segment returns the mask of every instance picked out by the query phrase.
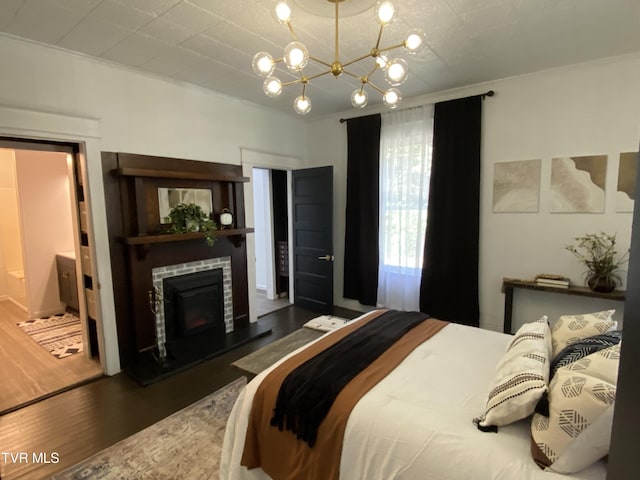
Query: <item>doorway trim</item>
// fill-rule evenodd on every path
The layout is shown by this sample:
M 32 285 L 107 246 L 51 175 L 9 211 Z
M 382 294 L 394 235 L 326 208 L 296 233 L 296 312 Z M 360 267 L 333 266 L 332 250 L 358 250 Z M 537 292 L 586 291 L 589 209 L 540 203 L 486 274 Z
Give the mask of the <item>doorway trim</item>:
M 244 189 L 246 222 L 248 227 L 254 228 L 253 185 L 253 168 L 287 170 L 288 215 L 291 220 L 291 171 L 298 168 L 304 168 L 302 164 L 302 158 L 274 153 L 265 152 L 241 147 L 241 163 L 243 171 L 243 176 L 249 177 L 249 183 Z M 256 285 L 256 273 L 255 262 L 247 261 L 247 272 L 249 285 Z M 247 259 L 255 258 L 256 252 L 254 235 L 247 235 Z M 249 295 L 249 317 L 251 322 L 257 322 L 257 314 L 255 302 L 255 296 Z M 290 282 L 289 289 L 290 299 L 294 294 L 292 282 Z M 292 224 L 289 220 L 288 233 L 292 239 Z M 290 278 L 293 278 L 292 263 L 289 263 Z M 289 259 L 292 254 L 292 242 L 289 242 Z
M 79 164 L 79 175 L 85 187 L 85 199 L 88 209 L 89 222 L 87 227 L 92 240 L 90 248 L 94 264 L 94 283 L 96 291 L 95 300 L 98 319 L 96 323 L 101 365 L 106 375 L 113 375 L 120 372 L 120 365 L 111 276 L 108 237 L 106 233 L 106 213 L 104 207 L 104 200 L 99 201 L 102 193 L 102 174 L 100 166 L 100 120 L 68 114 L 39 111 L 10 106 L 0 105 L 0 136 L 25 141 L 77 144 L 79 151 L 75 159 Z M 88 168 L 88 158 L 94 158 L 97 168 L 93 169 Z M 92 201 L 94 191 L 97 202 Z

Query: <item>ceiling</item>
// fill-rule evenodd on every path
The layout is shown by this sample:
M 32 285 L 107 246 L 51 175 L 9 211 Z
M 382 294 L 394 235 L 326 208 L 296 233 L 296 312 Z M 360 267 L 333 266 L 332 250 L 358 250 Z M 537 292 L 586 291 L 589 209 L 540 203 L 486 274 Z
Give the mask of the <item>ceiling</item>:
M 262 93 L 262 79 L 254 74 L 251 65 L 253 55 L 259 51 L 267 51 L 277 58 L 282 56 L 282 48 L 292 39 L 288 29 L 274 20 L 271 13 L 274 0 L 0 0 L 0 32 L 78 52 L 159 76 L 193 84 L 224 94 L 292 113 L 293 99 L 302 93 L 299 85 L 285 87 L 281 96 L 273 99 Z M 426 32 L 428 46 L 415 56 L 405 55 L 401 49 L 395 51 L 409 61 L 410 79 L 399 88 L 404 98 L 579 62 L 640 51 L 640 0 L 395 0 L 400 19 L 384 30 L 381 46 L 402 42 L 408 29 L 418 27 Z M 309 117 L 350 110 L 350 94 L 357 86 L 356 80 L 346 75 L 336 78 L 326 75 L 310 82 L 306 92 L 313 104 Z M 298 7 L 292 24 L 299 40 L 306 44 L 312 56 L 332 62 L 334 19 L 313 15 Z M 369 52 L 378 34 L 378 27 L 370 10 L 340 20 L 340 52 L 343 63 Z M 354 74 L 363 75 L 369 72 L 371 64 L 353 66 Z M 279 67 L 275 74 L 284 82 L 296 78 Z M 375 84 L 387 88 L 378 71 L 370 78 Z M 369 104 L 381 103 L 380 96 L 371 90 Z M 315 63 L 305 70 L 308 76 L 321 71 Z M 349 8 L 348 3 L 360 0 L 345 0 L 340 8 Z M 328 0 L 296 0 L 304 4 Z

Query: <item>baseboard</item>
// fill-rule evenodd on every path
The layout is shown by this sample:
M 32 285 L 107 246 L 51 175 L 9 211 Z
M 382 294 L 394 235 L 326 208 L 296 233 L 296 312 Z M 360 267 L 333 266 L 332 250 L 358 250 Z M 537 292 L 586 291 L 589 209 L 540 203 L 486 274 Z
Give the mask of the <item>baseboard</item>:
M 8 300 L 19 308 L 25 312 L 28 312 L 28 308 L 13 298 L 9 296 L 5 296 L 7 297 L 3 299 L 6 300 Z
M 33 312 L 33 318 L 44 318 L 64 313 L 65 310 L 55 309 L 50 309 L 46 310 Z

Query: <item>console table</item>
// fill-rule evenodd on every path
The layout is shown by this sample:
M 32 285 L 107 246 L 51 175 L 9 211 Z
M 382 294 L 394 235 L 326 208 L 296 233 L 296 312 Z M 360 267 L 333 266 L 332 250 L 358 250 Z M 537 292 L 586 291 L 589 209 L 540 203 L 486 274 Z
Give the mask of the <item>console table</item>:
M 502 286 L 502 291 L 505 295 L 504 317 L 503 330 L 504 333 L 511 333 L 513 300 L 514 289 L 522 289 L 535 290 L 552 293 L 606 299 L 620 301 L 625 301 L 625 290 L 615 290 L 609 293 L 596 292 L 586 287 L 578 286 L 570 286 L 567 288 L 547 286 L 540 285 L 532 281 L 504 278 Z

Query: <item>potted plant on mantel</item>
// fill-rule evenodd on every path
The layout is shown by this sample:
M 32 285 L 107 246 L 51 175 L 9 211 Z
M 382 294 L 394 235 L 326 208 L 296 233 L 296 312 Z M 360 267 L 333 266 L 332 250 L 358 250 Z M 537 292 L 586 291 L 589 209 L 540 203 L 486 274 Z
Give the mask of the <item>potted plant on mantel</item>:
M 565 248 L 571 252 L 588 268 L 584 274 L 587 286 L 592 290 L 598 292 L 610 292 L 623 282 L 619 273 L 622 265 L 628 261 L 628 251 L 618 258 L 616 258 L 618 254 L 616 247 L 616 234 L 610 235 L 603 232 L 595 234 L 588 234 L 574 238 L 574 242 L 566 245 Z
M 210 234 L 217 229 L 217 225 L 202 209 L 199 205 L 192 203 L 180 203 L 172 208 L 167 219 L 171 223 L 170 232 L 175 233 L 206 232 L 205 238 L 207 245 L 211 246 L 216 242 L 216 237 Z

